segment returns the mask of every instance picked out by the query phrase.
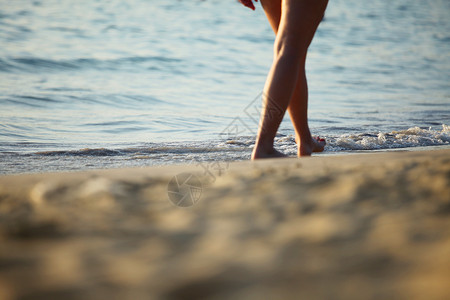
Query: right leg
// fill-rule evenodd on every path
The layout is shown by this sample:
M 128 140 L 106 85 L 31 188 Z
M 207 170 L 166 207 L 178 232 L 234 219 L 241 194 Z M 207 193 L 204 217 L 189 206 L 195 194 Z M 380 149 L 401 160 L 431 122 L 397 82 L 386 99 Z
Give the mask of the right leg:
M 260 0 L 273 29 L 277 36 L 274 51 L 274 63 L 268 77 L 264 91 L 266 96 L 259 132 L 252 158 L 275 157 L 281 155 L 273 147 L 273 141 L 280 122 L 279 116 L 270 115 L 271 110 L 281 111 L 281 120 L 287 105 L 296 134 L 296 140 L 299 145 L 298 156 L 309 155 L 314 151 L 322 151 L 325 142 L 313 139 L 309 130 L 307 118 L 307 103 L 308 95 L 305 71 L 306 52 L 322 17 L 328 0 L 305 0 L 301 1 L 287 0 Z
M 304 62 L 303 60 L 303 66 L 301 67 L 294 94 L 288 107 L 288 111 L 295 130 L 296 140 L 298 148 L 298 156 L 309 156 L 313 152 L 322 152 L 326 143 L 324 139 L 312 138 L 308 123 L 308 90 Z

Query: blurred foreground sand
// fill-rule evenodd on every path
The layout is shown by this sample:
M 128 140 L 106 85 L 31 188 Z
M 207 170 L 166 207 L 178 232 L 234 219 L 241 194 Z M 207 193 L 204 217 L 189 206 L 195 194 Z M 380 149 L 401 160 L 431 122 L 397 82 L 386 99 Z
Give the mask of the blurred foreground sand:
M 404 151 L 327 157 L 320 156 L 303 159 L 285 159 L 234 163 L 213 183 L 204 187 L 200 201 L 190 208 L 178 208 L 168 200 L 167 191 L 168 183 L 173 176 L 182 172 L 199 172 L 199 166 L 156 167 L 48 174 L 37 174 L 0 177 L 0 299 L 297 299 L 450 299 L 450 149 L 432 151 L 408 152 Z

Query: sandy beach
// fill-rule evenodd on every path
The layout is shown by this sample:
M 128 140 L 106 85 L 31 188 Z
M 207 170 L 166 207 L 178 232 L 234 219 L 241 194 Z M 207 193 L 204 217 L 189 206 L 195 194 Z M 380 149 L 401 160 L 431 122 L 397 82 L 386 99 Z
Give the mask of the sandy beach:
M 218 165 L 192 165 L 104 170 L 81 172 L 0 176 L 0 299 L 294 299 L 448 299 L 450 271 L 450 148 L 426 151 L 400 151 L 333 156 L 240 162 Z M 202 185 L 194 196 L 198 202 L 188 208 L 173 205 L 168 196 L 169 183 L 177 174 L 194 174 Z

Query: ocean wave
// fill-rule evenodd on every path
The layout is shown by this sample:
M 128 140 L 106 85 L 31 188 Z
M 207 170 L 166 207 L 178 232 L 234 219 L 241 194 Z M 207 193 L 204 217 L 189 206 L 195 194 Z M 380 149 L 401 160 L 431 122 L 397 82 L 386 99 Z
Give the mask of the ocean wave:
M 0 143 L 0 153 L 14 153 L 27 156 L 80 157 L 126 157 L 131 158 L 144 155 L 150 158 L 163 157 L 170 159 L 171 156 L 187 156 L 191 155 L 200 156 L 204 154 L 217 160 L 233 160 L 235 156 L 242 157 L 248 155 L 253 149 L 255 136 L 241 136 L 233 139 L 209 140 L 204 141 L 148 143 L 130 145 L 107 147 L 97 144 L 93 147 L 85 147 L 78 150 L 74 144 L 68 145 L 48 144 L 33 143 L 30 147 L 26 147 L 22 144 Z M 324 153 L 379 150 L 385 150 L 403 148 L 450 145 L 450 126 L 443 124 L 440 129 L 413 127 L 403 130 L 397 130 L 389 132 L 370 132 L 355 134 L 346 134 L 335 136 L 320 135 L 328 141 Z M 294 136 L 290 134 L 278 134 L 275 140 L 275 147 L 288 155 L 296 155 L 297 147 Z M 7 128 L 1 129 L 11 136 L 11 130 Z
M 0 72 L 36 72 L 37 70 L 48 71 L 56 71 L 93 69 L 108 70 L 120 70 L 129 66 L 135 67 L 140 65 L 147 70 L 158 70 L 169 64 L 182 62 L 182 60 L 177 58 L 162 56 L 137 56 L 133 57 L 126 57 L 111 59 L 83 58 L 69 59 L 51 59 L 32 57 L 20 57 L 5 59 L 7 58 L 0 58 Z
M 189 154 L 219 152 L 226 149 L 222 147 L 216 147 L 212 146 L 210 147 L 202 146 L 198 147 L 192 146 L 188 146 L 180 144 L 182 145 L 168 146 L 154 146 L 148 147 L 126 148 L 113 149 L 103 148 L 87 148 L 76 150 L 68 150 L 46 151 L 37 152 L 31 153 L 31 155 L 52 156 L 122 156 L 127 156 L 131 157 L 136 156 L 158 154 Z
M 426 129 L 418 127 L 413 127 L 405 130 L 393 131 L 389 133 L 382 133 L 384 132 L 343 135 L 329 140 L 327 150 L 331 151 L 354 150 L 374 150 L 399 148 L 418 147 L 444 145 L 450 144 L 450 126 L 443 124 L 441 130 L 435 130 L 431 128 Z
M 135 145 L 137 146 L 118 145 L 109 148 L 101 147 L 90 147 L 78 149 L 74 149 L 74 145 L 65 145 L 38 143 L 18 143 L 12 144 L 0 143 L 0 174 L 58 171 L 110 168 L 139 167 L 157 165 L 184 164 L 197 164 L 249 160 L 254 144 L 255 137 L 250 136 L 243 136 L 233 139 L 196 142 L 179 142 Z M 438 130 L 414 127 L 404 130 L 393 131 L 388 133 L 368 133 L 334 136 L 324 136 L 327 140 L 327 144 L 324 154 L 353 153 L 360 151 L 399 149 L 405 148 L 433 146 L 450 146 L 450 126 L 442 124 L 442 129 Z M 275 145 L 277 149 L 292 157 L 296 157 L 297 147 L 293 136 L 279 134 L 276 138 Z
M 221 153 L 225 155 L 217 155 L 218 160 L 222 159 L 229 160 L 226 153 L 245 152 L 250 152 L 254 144 L 254 137 L 250 136 L 242 136 L 237 138 L 217 141 L 208 141 L 200 142 L 196 144 L 187 142 L 172 143 L 168 145 L 164 144 L 156 144 L 147 146 L 116 148 L 86 148 L 75 150 L 63 150 L 34 152 L 33 155 L 52 156 L 132 156 L 146 155 L 150 156 L 163 154 L 168 155 L 186 155 L 206 153 Z M 450 145 L 450 126 L 443 124 L 441 130 L 437 130 L 430 128 L 426 129 L 417 127 L 385 133 L 381 132 L 375 133 L 347 134 L 336 136 L 324 136 L 328 142 L 324 152 L 354 151 L 361 150 L 376 150 L 431 146 Z M 284 152 L 289 155 L 295 155 L 297 147 L 293 135 L 278 135 L 275 142 L 275 146 Z

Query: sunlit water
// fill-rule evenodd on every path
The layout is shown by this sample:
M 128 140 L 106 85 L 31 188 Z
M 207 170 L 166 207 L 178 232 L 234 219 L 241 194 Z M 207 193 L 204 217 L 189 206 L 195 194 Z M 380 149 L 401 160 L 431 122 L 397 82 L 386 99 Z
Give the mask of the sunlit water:
M 0 173 L 14 173 L 179 163 L 192 161 L 241 160 L 250 157 L 257 125 L 261 91 L 272 60 L 273 35 L 260 6 L 255 13 L 233 0 L 184 1 L 144 0 L 114 1 L 16 1 L 0 1 Z M 307 64 L 310 98 L 310 123 L 313 133 L 328 138 L 325 154 L 329 153 L 450 144 L 450 138 L 450 1 L 377 0 L 373 1 L 332 0 L 310 48 Z M 294 156 L 296 147 L 290 122 L 287 117 L 280 129 L 276 146 L 286 153 Z

